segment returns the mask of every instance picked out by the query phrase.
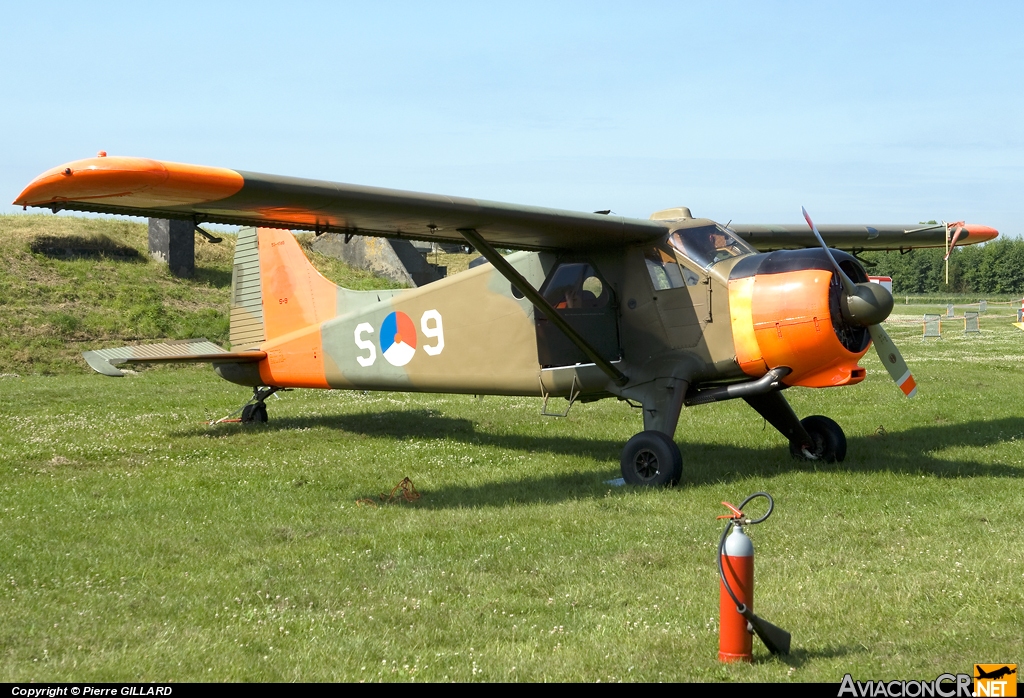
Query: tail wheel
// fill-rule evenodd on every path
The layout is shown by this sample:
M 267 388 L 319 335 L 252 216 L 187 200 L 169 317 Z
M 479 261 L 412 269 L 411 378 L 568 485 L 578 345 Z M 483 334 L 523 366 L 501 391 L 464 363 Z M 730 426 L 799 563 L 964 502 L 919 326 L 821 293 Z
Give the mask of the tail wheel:
M 825 416 L 815 415 L 803 419 L 800 423 L 812 438 L 813 443 L 808 445 L 791 442 L 790 451 L 793 457 L 802 460 L 817 460 L 827 462 L 842 462 L 845 458 L 847 447 L 847 440 L 841 427 L 833 420 Z
M 632 485 L 655 486 L 665 486 L 678 484 L 682 474 L 682 461 L 679 449 L 670 437 L 659 431 L 644 431 L 631 438 L 624 447 L 621 458 L 621 470 L 624 481 Z
M 268 413 L 265 403 L 261 402 L 246 405 L 243 409 L 241 416 L 241 422 L 246 423 L 266 423 L 268 420 Z

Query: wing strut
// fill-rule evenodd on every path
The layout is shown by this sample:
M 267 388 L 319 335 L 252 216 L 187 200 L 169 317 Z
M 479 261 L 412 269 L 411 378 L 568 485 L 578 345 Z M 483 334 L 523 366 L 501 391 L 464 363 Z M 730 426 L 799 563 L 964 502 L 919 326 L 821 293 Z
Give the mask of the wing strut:
M 482 238 L 475 229 L 458 229 L 459 233 L 493 265 L 504 277 L 518 288 L 531 302 L 539 310 L 575 344 L 583 351 L 586 356 L 619 386 L 625 385 L 628 381 L 628 377 L 600 355 L 587 340 L 572 327 L 540 293 L 513 267 L 505 259 L 497 250 Z

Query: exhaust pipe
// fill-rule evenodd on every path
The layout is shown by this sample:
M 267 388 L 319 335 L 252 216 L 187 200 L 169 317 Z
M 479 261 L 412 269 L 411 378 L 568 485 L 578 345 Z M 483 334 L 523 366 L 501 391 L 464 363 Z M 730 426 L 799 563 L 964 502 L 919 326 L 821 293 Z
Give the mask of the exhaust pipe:
M 705 404 L 733 399 L 750 397 L 765 394 L 782 388 L 780 381 L 792 372 L 791 368 L 783 366 L 772 369 L 759 379 L 718 387 L 689 391 L 686 396 L 684 402 L 686 406 Z

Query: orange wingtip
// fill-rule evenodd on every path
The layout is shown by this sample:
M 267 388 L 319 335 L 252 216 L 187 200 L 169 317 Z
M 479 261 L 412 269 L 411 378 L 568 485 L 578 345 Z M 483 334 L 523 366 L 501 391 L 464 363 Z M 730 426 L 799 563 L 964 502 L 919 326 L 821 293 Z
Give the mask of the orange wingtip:
M 50 169 L 35 178 L 15 200 L 13 204 L 23 206 L 42 206 L 68 201 L 92 201 L 116 198 L 118 205 L 141 208 L 165 205 L 193 204 L 223 199 L 239 191 L 245 183 L 241 175 L 229 169 L 160 161 L 143 158 L 105 155 L 72 162 Z
M 968 224 L 964 226 L 964 231 L 968 235 L 961 235 L 957 246 L 969 244 L 974 244 L 991 240 L 998 236 L 998 230 L 991 227 L 977 224 Z

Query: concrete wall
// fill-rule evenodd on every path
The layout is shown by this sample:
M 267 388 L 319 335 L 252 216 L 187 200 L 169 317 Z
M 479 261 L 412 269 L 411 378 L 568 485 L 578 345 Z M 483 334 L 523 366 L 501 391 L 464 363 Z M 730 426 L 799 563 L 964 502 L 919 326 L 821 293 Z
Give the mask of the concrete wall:
M 405 240 L 358 236 L 353 237 L 348 243 L 344 243 L 344 236 L 340 234 L 324 234 L 315 239 L 312 245 L 313 249 L 322 254 L 340 259 L 351 266 L 367 270 L 396 282 L 411 286 L 421 286 L 444 277 L 436 267 L 427 263 L 423 256 L 409 241 Z
M 184 278 L 193 277 L 195 269 L 195 256 L 194 225 L 188 221 L 160 219 L 150 218 L 148 231 L 149 251 L 153 258 L 167 264 L 172 274 Z

